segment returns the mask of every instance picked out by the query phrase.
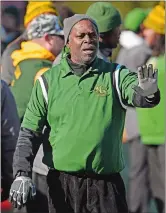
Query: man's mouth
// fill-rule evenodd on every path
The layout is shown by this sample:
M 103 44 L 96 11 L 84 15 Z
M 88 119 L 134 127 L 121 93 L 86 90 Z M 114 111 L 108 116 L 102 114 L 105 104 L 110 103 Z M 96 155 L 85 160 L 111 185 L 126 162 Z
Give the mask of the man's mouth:
M 84 48 L 83 51 L 84 52 L 87 54 L 90 54 L 94 52 L 95 50 L 95 48 Z

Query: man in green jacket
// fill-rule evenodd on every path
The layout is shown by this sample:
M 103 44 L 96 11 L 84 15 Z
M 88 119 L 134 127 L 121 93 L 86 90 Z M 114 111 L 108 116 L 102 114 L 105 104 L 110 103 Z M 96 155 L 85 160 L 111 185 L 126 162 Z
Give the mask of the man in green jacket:
M 49 213 L 70 213 L 103 212 L 107 213 L 114 212 L 128 212 L 123 181 L 119 173 L 124 169 L 124 163 L 122 149 L 122 136 L 124 125 L 126 107 L 130 105 L 138 107 L 149 108 L 156 106 L 160 102 L 160 97 L 157 82 L 157 71 L 153 72 L 153 67 L 140 67 L 138 71 L 138 78 L 136 73 L 132 73 L 126 68 L 113 63 L 108 63 L 103 60 L 96 57 L 99 45 L 98 39 L 99 35 L 96 22 L 87 15 L 77 14 L 64 20 L 64 25 L 65 45 L 69 48 L 69 53 L 66 57 L 62 59 L 59 65 L 55 66 L 46 72 L 36 81 L 23 121 L 14 158 L 14 174 L 15 178 L 10 191 L 10 199 L 18 208 L 27 202 L 28 197 L 35 197 L 35 187 L 31 179 L 31 167 L 35 155 L 41 141 L 39 140 L 44 126 L 48 123 L 51 129 L 49 140 L 52 147 L 52 157 L 54 165 L 49 171 L 47 178 L 49 189 Z M 25 150 L 25 146 L 30 148 Z

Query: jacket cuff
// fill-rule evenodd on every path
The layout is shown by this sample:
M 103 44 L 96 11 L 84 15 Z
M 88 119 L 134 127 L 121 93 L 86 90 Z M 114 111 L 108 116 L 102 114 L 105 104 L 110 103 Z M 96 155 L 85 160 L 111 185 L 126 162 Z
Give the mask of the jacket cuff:
M 158 90 L 155 94 L 154 92 L 154 97 L 144 97 L 140 95 L 139 94 L 134 92 L 133 97 L 133 104 L 135 107 L 146 108 L 150 108 L 154 107 L 159 104 L 160 100 L 160 91 Z
M 148 103 L 156 104 L 157 105 L 160 101 L 160 91 L 159 90 L 151 96 L 145 98 Z

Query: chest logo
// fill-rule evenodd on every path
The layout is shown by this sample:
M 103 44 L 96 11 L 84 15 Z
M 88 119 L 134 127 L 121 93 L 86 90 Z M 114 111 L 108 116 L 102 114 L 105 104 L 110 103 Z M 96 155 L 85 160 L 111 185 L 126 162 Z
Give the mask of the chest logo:
M 94 89 L 94 91 L 97 95 L 102 96 L 107 96 L 108 94 L 108 93 L 107 89 L 102 86 L 96 86 Z

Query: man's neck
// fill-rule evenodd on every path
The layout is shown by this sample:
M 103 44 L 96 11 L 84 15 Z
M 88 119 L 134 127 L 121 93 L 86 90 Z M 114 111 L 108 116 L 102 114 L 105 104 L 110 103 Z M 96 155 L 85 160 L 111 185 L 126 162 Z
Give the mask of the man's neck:
M 74 74 L 81 77 L 88 69 L 90 66 L 91 65 L 80 64 L 71 59 L 69 55 L 67 58 L 67 61 L 72 70 Z

